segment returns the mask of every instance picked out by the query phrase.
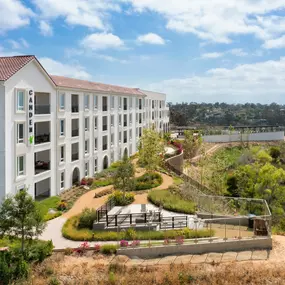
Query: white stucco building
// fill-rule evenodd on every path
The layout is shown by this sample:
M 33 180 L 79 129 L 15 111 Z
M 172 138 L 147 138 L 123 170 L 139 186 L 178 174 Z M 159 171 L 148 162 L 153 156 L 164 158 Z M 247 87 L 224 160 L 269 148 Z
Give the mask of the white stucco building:
M 95 172 L 99 172 L 121 158 L 124 152 L 131 156 L 137 149 L 137 142 L 144 128 L 155 126 L 158 131 L 167 131 L 169 124 L 169 111 L 166 105 L 166 95 L 143 90 L 116 86 L 57 76 L 49 75 L 34 56 L 16 56 L 14 57 L 0 57 L 0 199 L 9 194 L 13 194 L 24 187 L 28 187 L 30 194 L 36 198 L 55 195 L 68 188 L 85 176 L 93 176 Z

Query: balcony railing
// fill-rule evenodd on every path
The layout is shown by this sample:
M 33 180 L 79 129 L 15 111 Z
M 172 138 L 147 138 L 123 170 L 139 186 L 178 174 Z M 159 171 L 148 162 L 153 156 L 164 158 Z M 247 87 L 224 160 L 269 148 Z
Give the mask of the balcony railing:
M 72 137 L 76 137 L 79 136 L 79 129 L 73 129 L 72 132 Z
M 74 161 L 79 160 L 79 153 L 77 152 L 78 153 L 73 153 L 71 157 L 71 160 Z
M 71 107 L 72 111 L 72 113 L 78 113 L 79 111 L 79 106 L 77 105 L 72 105 L 72 109 Z
M 50 170 L 50 161 L 44 161 L 39 160 L 35 161 L 35 173 L 36 175 L 43 172 Z
M 44 134 L 40 135 L 35 135 L 35 144 L 40 144 L 50 142 L 50 134 Z
M 35 113 L 36 115 L 41 114 L 50 114 L 50 105 L 43 105 L 37 104 L 39 105 L 35 105 Z

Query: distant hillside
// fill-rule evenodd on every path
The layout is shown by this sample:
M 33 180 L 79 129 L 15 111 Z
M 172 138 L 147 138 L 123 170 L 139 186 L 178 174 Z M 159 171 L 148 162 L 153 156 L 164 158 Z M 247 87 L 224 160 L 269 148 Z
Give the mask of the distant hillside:
M 193 125 L 199 124 L 203 125 L 224 126 L 233 125 L 231 126 L 244 125 L 258 126 L 263 125 L 278 125 L 282 126 L 285 125 L 285 105 L 281 105 L 274 103 L 267 105 L 247 103 L 245 104 L 207 103 L 193 103 L 189 103 L 169 104 L 170 108 L 170 122 L 178 126 Z

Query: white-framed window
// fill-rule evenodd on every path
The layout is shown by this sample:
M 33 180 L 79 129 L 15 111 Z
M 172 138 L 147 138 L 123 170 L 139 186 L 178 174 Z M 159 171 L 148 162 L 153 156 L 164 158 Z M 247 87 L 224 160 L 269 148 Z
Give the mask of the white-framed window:
M 87 162 L 85 163 L 85 167 L 84 171 L 85 177 L 88 177 L 89 171 L 89 163 Z
M 20 143 L 24 143 L 24 123 L 17 123 L 17 141 L 18 145 Z
M 89 110 L 89 96 L 90 95 L 86 94 L 84 96 L 84 106 L 85 110 Z
M 107 116 L 103 116 L 102 119 L 102 131 L 107 131 L 108 129 L 108 117 Z
M 85 140 L 85 154 L 88 154 L 89 152 L 89 141 L 87 140 Z
M 96 117 L 98 116 L 94 117 L 94 129 L 97 130 L 98 124 L 98 117 Z
M 98 96 L 96 95 L 95 94 L 93 98 L 94 104 L 94 109 L 98 109 Z
M 97 158 L 95 158 L 94 163 L 94 173 L 97 173 L 98 168 L 97 163 Z
M 127 109 L 128 111 L 128 98 L 123 98 L 123 103 L 125 112 Z
M 25 174 L 25 156 L 18 156 L 17 159 L 17 176 L 21 176 Z
M 115 105 L 115 97 L 113 96 L 111 96 L 111 109 L 114 109 Z
M 59 110 L 65 110 L 65 94 L 64 93 L 60 93 L 59 96 Z
M 102 150 L 104 151 L 108 149 L 108 136 L 106 135 L 107 136 L 103 136 L 102 139 Z
M 111 127 L 115 126 L 114 125 L 114 115 L 111 115 Z
M 23 90 L 17 90 L 16 104 L 17 108 L 16 110 L 22 112 L 20 111 L 25 111 L 25 91 Z
M 65 134 L 65 121 L 66 120 L 62 119 L 60 121 L 60 136 L 64 136 Z
M 65 175 L 64 171 L 60 173 L 60 189 L 64 189 L 65 185 L 64 187 L 65 183 Z
M 65 160 L 65 146 L 60 146 L 60 162 L 64 162 Z
M 85 125 L 84 123 L 85 127 L 85 131 L 89 131 L 89 118 L 87 117 L 85 117 Z
M 94 140 L 94 150 L 97 151 L 98 147 L 98 140 L 96 137 Z

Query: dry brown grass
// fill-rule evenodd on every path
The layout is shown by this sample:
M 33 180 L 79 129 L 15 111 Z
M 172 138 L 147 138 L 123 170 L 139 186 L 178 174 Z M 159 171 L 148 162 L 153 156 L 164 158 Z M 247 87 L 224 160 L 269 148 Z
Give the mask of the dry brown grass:
M 189 284 L 210 285 L 233 285 L 256 284 L 260 285 L 277 284 L 285 284 L 285 266 L 283 261 L 275 261 L 271 260 L 263 261 L 255 261 L 224 263 L 178 265 L 173 264 L 169 265 L 161 265 L 141 267 L 137 266 L 124 266 L 124 262 L 120 263 L 111 263 L 112 257 L 107 257 L 89 252 L 88 251 L 87 256 L 80 257 L 70 256 L 65 256 L 60 253 L 55 254 L 50 258 L 41 264 L 34 267 L 33 274 L 28 284 L 47 285 L 53 285 L 52 279 L 59 280 L 58 284 L 69 285 L 115 285 L 131 285 L 135 284 L 142 285 L 149 285 L 153 284 L 162 285 L 185 285 Z

